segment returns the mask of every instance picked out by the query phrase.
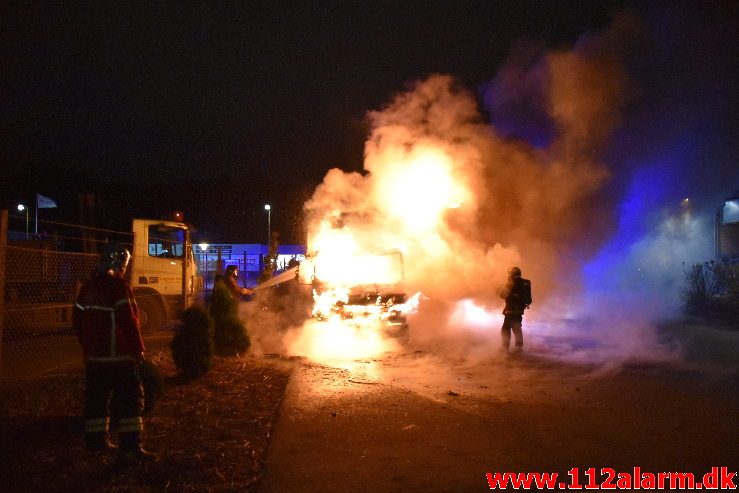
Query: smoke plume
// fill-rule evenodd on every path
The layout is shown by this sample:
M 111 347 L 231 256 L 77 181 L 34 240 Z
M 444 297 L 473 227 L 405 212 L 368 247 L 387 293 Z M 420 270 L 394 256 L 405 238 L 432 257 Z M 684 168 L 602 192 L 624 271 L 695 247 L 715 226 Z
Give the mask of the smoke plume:
M 668 197 L 644 191 L 653 178 L 640 179 L 640 166 L 613 157 L 612 139 L 624 120 L 624 109 L 640 93 L 627 74 L 625 57 L 645 34 L 634 16 L 623 15 L 601 33 L 584 35 L 571 49 L 544 51 L 529 43 L 515 46 L 508 61 L 484 90 L 485 115 L 475 96 L 450 75 L 437 74 L 412 84 L 381 109 L 367 114 L 371 129 L 365 145 L 364 170 L 360 173 L 331 169 L 306 205 L 309 253 L 346 249 L 365 254 L 395 249 L 403 253 L 406 291 L 423 293 L 418 311 L 410 320 L 412 345 L 451 356 L 488 357 L 498 345 L 503 303 L 499 295 L 511 266 L 518 265 L 532 282 L 534 303 L 524 318 L 526 348 L 536 353 L 584 361 L 664 356 L 653 321 L 676 311 L 681 262 L 697 261 L 706 253 L 707 222 L 687 208 L 671 212 Z M 316 326 L 295 324 L 282 341 L 291 352 L 304 355 L 314 347 Z
M 620 110 L 628 95 L 628 83 L 615 46 L 625 26 L 619 24 L 610 30 L 580 42 L 573 50 L 543 53 L 524 69 L 507 63 L 498 78 L 492 82 L 487 97 L 493 118 L 498 95 L 523 84 L 545 112 L 554 134 L 546 146 L 537 147 L 526 141 L 506 134 L 484 120 L 474 96 L 449 75 L 433 75 L 412 85 L 409 91 L 398 95 L 382 110 L 369 113 L 371 132 L 365 147 L 365 173 L 346 173 L 333 168 L 306 205 L 309 219 L 309 251 L 316 248 L 310 242 L 326 224 L 351 232 L 364 252 L 396 248 L 403 252 L 408 291 L 421 291 L 427 298 L 413 324 L 418 330 L 411 335 L 417 343 L 429 343 L 469 341 L 471 346 L 482 336 L 497 335 L 502 301 L 498 294 L 511 267 L 518 264 L 534 283 L 535 309 L 527 318 L 536 319 L 549 303 L 557 303 L 579 289 L 578 261 L 599 246 L 608 231 L 612 210 L 600 194 L 611 173 L 601 158 L 609 137 L 621 118 Z M 458 303 L 471 303 L 488 314 L 488 326 L 473 331 L 474 321 Z

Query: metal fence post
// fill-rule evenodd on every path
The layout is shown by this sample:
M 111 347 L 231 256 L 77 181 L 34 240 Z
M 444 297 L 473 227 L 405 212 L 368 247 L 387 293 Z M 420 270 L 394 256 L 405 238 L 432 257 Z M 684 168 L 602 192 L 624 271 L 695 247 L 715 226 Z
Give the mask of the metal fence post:
M 4 316 L 5 283 L 6 275 L 5 276 L 6 256 L 7 233 L 8 219 L 8 211 L 3 209 L 0 213 L 0 369 L 2 366 L 2 342 L 3 338 Z
M 240 282 L 244 285 L 245 289 L 249 287 L 249 270 L 247 269 L 246 258 L 246 250 L 244 250 L 244 269 L 241 271 L 244 273 L 244 277 L 241 278 L 244 279 Z

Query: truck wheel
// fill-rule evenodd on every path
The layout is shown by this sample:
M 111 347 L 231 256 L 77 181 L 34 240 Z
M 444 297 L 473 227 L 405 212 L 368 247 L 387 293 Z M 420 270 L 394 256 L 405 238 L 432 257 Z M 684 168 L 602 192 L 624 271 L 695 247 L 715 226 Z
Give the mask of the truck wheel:
M 166 321 L 166 317 L 161 307 L 156 301 L 156 300 L 150 297 L 142 297 L 137 299 L 141 331 L 143 335 L 150 335 L 160 331 L 165 323 Z

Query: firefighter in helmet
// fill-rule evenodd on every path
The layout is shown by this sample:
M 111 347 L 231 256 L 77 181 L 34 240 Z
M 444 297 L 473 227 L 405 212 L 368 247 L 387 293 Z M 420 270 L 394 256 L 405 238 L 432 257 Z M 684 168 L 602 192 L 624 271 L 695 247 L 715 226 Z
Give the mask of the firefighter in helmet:
M 144 347 L 139 328 L 138 309 L 130 288 L 123 277 L 130 259 L 130 252 L 119 243 L 107 243 L 102 253 L 93 278 L 81 287 L 73 311 L 73 327 L 83 349 L 85 360 L 85 398 L 84 413 L 86 446 L 92 453 L 115 450 L 109 439 L 109 430 L 114 427 L 118 434 L 118 450 L 120 461 L 129 463 L 158 460 L 157 455 L 142 448 L 143 421 L 142 416 L 144 397 L 140 373 L 140 369 L 144 356 Z M 116 422 L 111 423 L 111 414 Z
M 249 288 L 242 288 L 238 283 L 238 266 L 234 265 L 229 265 L 221 279 L 228 291 L 236 298 L 240 298 L 241 296 L 254 294 L 254 290 Z
M 511 340 L 511 330 L 515 337 L 515 352 L 521 352 L 523 347 L 522 320 L 524 312 L 532 302 L 531 295 L 531 281 L 522 278 L 521 268 L 516 267 L 512 267 L 509 272 L 508 281 L 500 293 L 501 298 L 505 299 L 505 306 L 503 311 L 504 317 L 504 321 L 501 330 L 501 339 L 503 351 L 508 352 Z

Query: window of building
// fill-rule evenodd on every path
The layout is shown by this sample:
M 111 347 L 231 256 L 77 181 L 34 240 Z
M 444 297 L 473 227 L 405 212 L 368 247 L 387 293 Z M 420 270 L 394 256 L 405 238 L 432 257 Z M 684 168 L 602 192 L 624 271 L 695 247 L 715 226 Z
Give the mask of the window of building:
M 722 220 L 723 219 L 722 223 L 726 224 L 739 222 L 739 198 L 734 200 L 726 201 L 723 208 Z

